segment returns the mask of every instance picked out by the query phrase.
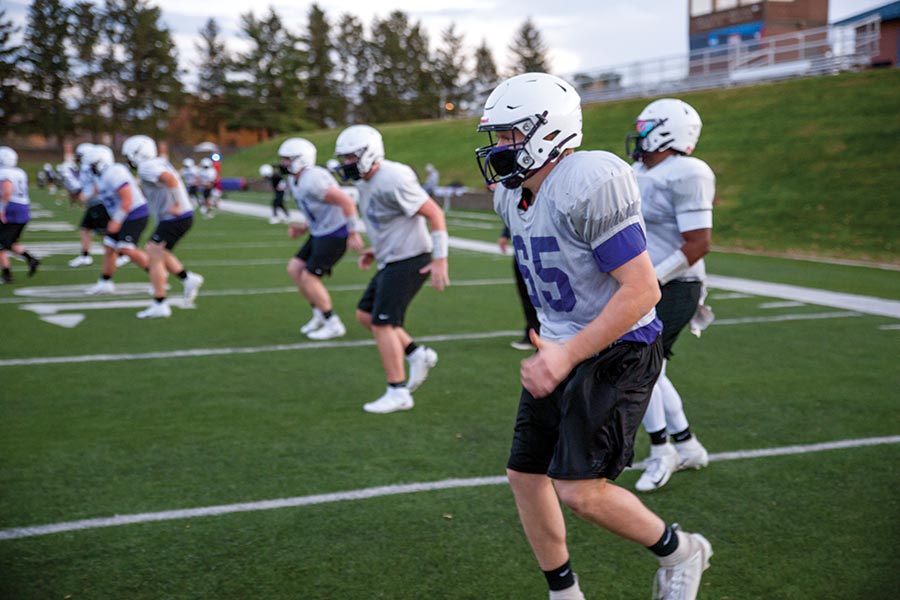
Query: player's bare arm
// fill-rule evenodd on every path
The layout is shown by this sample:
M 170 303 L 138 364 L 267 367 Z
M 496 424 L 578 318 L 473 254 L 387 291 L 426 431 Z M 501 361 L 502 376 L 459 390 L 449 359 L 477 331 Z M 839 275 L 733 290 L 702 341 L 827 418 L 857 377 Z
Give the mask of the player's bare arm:
M 442 210 L 433 199 L 429 198 L 416 213 L 426 218 L 428 222 L 434 243 L 433 258 L 431 262 L 420 270 L 421 273 L 431 273 L 431 286 L 440 291 L 450 285 L 447 255 L 447 230 L 445 217 Z

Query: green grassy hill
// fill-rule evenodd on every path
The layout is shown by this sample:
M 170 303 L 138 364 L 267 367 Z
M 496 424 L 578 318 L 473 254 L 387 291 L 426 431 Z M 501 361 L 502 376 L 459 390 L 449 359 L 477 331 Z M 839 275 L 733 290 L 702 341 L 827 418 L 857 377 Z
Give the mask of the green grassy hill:
M 709 163 L 718 176 L 718 203 L 715 222 L 716 246 L 897 262 L 897 233 L 900 229 L 897 156 L 900 149 L 900 71 L 890 69 L 681 95 L 699 110 L 705 124 L 696 155 Z M 475 132 L 476 119 L 380 125 L 388 156 L 424 172 L 426 162 L 436 164 L 444 183 L 456 180 L 474 188 L 482 185 L 472 150 L 487 140 Z M 624 137 L 649 98 L 586 106 L 584 149 L 606 149 L 624 156 Z M 273 160 L 282 138 L 231 155 L 225 163 L 226 174 L 254 177 L 261 163 Z M 332 154 L 337 130 L 304 133 L 318 148 L 320 165 Z

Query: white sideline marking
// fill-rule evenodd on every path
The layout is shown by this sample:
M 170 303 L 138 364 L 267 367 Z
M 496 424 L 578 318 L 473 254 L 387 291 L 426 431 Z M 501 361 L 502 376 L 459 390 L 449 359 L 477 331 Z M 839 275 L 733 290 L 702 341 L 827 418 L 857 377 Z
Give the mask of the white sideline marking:
M 877 328 L 880 330 L 900 330 L 900 324 L 890 324 L 886 325 L 882 325 Z
M 783 301 L 766 302 L 758 304 L 758 308 L 763 309 L 786 308 L 791 308 L 805 306 L 803 303 L 789 300 Z
M 250 512 L 330 503 L 430 491 L 506 484 L 507 476 L 494 476 L 463 479 L 448 479 L 439 481 L 383 486 L 340 492 L 262 501 L 145 513 L 98 518 L 0 530 L 0 540 L 19 539 L 69 531 L 76 531 L 141 523 L 168 521 L 245 512 Z M 807 445 L 716 453 L 709 456 L 710 461 L 724 461 L 799 454 L 869 446 L 900 443 L 900 436 L 881 437 L 845 440 Z M 632 468 L 643 468 L 643 463 L 637 463 Z
M 192 349 L 132 354 L 110 354 L 65 356 L 0 360 L 0 367 L 72 363 L 126 361 L 131 360 L 164 359 L 180 357 L 195 357 L 236 354 L 253 354 L 265 352 L 290 351 L 329 348 L 370 346 L 375 344 L 374 340 L 363 340 L 327 342 L 308 342 L 252 347 Z M 853 312 L 830 312 L 828 313 L 798 314 L 716 320 L 711 325 L 732 325 L 758 323 L 824 319 L 863 316 Z M 521 336 L 521 330 L 511 330 L 479 333 L 420 336 L 416 339 L 425 342 L 457 341 L 512 336 Z M 31 305 L 50 311 L 55 305 Z M 115 304 L 131 306 L 129 302 L 120 301 Z M 136 305 L 145 306 L 146 301 Z M 79 306 L 75 304 L 66 305 L 60 306 Z

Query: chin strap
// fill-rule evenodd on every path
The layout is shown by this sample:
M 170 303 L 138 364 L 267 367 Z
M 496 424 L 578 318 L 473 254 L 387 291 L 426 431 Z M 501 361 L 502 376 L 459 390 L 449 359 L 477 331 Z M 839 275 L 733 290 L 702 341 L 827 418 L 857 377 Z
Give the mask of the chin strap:
M 664 285 L 676 278 L 689 268 L 690 264 L 685 254 L 679 248 L 654 267 L 657 278 L 661 285 Z

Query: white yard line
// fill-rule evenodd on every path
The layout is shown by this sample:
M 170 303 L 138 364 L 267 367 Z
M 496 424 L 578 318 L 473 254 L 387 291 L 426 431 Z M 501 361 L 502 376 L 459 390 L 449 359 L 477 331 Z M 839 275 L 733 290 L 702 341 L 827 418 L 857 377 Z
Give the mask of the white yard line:
M 348 491 L 278 499 L 194 508 L 122 515 L 0 530 L 0 541 L 40 536 L 69 531 L 77 531 L 143 523 L 179 520 L 237 513 L 316 505 L 430 491 L 486 486 L 503 485 L 507 482 L 506 476 L 494 476 L 382 486 Z M 710 462 L 716 462 L 801 454 L 879 445 L 900 444 L 900 436 L 879 437 L 844 440 L 814 444 L 737 451 L 709 454 Z M 643 463 L 637 463 L 631 468 L 638 469 L 643 468 Z

